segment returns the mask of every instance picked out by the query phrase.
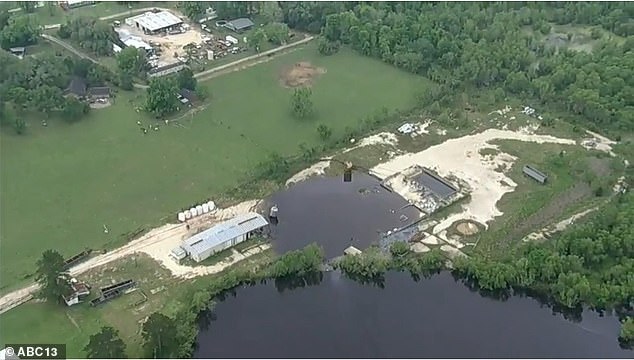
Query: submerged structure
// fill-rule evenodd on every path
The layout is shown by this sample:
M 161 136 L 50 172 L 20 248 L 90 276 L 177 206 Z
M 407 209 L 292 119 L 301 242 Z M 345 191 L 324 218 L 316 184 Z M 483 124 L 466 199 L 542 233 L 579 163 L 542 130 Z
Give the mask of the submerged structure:
M 415 165 L 401 172 L 388 177 L 382 181 L 382 185 L 388 189 L 397 193 L 402 196 L 421 211 L 428 215 L 434 212 L 440 208 L 446 206 L 464 196 L 459 187 L 449 180 L 441 176 L 432 170 L 421 166 Z

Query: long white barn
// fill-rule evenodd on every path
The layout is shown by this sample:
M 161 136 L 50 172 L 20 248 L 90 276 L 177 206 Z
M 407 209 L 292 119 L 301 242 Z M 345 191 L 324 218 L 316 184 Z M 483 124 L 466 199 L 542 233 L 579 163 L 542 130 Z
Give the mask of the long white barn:
M 248 239 L 254 235 L 262 231 L 268 224 L 267 220 L 262 215 L 255 213 L 246 213 L 233 218 L 195 235 L 184 241 L 181 247 L 194 261 L 199 262 L 216 253 L 231 247 Z

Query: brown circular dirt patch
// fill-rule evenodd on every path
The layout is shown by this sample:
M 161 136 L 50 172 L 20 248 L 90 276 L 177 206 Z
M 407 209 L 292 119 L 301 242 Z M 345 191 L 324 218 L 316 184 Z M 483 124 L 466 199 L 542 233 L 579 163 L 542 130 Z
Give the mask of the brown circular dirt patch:
M 466 221 L 466 222 L 459 223 L 456 227 L 457 232 L 461 234 L 461 235 L 468 236 L 473 235 L 479 232 L 479 228 L 478 227 L 475 223 L 470 221 Z
M 291 88 L 305 86 L 311 86 L 315 78 L 320 75 L 326 73 L 326 69 L 313 66 L 313 65 L 308 62 L 299 62 L 290 67 L 283 69 L 283 70 L 280 76 L 280 81 L 283 86 Z

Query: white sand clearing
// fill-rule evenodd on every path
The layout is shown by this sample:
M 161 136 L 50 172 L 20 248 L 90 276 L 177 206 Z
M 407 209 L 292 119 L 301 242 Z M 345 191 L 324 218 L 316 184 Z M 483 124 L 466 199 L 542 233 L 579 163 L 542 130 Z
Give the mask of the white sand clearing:
M 599 209 L 598 207 L 594 207 L 575 214 L 551 226 L 546 227 L 540 230 L 541 231 L 534 232 L 526 236 L 523 240 L 525 242 L 546 239 L 546 236 L 551 236 L 556 233 L 565 230 L 569 226 L 573 224 L 577 220 Z
M 612 156 L 617 156 L 612 150 L 612 145 L 616 144 L 616 142 L 611 140 L 608 138 L 592 131 L 586 130 L 586 133 L 593 136 L 593 142 L 594 142 L 593 146 L 589 146 L 587 142 L 583 141 L 581 145 L 589 149 L 594 149 L 608 153 Z
M 323 175 L 330 164 L 330 161 L 321 161 L 315 164 L 310 167 L 303 170 L 297 173 L 287 180 L 285 184 L 286 186 L 290 186 L 291 184 L 300 182 L 306 180 L 312 176 L 319 175 Z M 330 159 L 330 157 L 325 159 Z
M 423 244 L 419 242 L 417 242 L 410 245 L 410 250 L 416 253 L 422 253 L 429 252 L 431 249 Z
M 462 256 L 464 257 L 466 256 L 463 252 L 452 246 L 448 245 L 442 245 L 440 248 L 441 250 L 449 255 L 449 257 L 453 259 L 454 258 L 458 256 Z
M 378 165 L 370 171 L 382 179 L 400 172 L 414 165 L 419 165 L 435 169 L 442 176 L 452 175 L 466 182 L 471 189 L 471 198 L 468 204 L 463 205 L 462 212 L 450 216 L 438 224 L 434 229 L 433 233 L 437 233 L 448 228 L 458 220 L 472 220 L 487 226 L 487 222 L 503 214 L 495 207 L 497 203 L 505 193 L 512 192 L 517 185 L 508 176 L 496 170 L 502 165 L 508 168 L 517 158 L 505 153 L 499 153 L 486 159 L 480 154 L 480 150 L 486 148 L 499 149 L 494 145 L 488 143 L 493 140 L 506 139 L 540 143 L 553 143 L 574 145 L 575 141 L 568 139 L 562 139 L 547 135 L 534 135 L 504 130 L 490 129 L 483 132 L 445 141 L 444 143 L 433 146 L 421 152 L 402 155 L 384 163 Z
M 398 139 L 394 133 L 387 132 L 384 132 L 372 135 L 362 139 L 356 146 L 343 150 L 342 153 L 346 153 L 353 150 L 363 147 L 374 145 L 385 145 L 396 146 L 398 143 Z

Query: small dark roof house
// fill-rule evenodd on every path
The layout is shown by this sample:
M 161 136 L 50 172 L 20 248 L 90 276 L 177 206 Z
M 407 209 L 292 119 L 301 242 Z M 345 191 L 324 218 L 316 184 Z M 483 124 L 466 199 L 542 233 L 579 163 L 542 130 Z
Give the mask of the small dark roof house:
M 73 95 L 77 97 L 85 97 L 87 93 L 87 88 L 86 81 L 83 79 L 79 77 L 73 77 L 66 91 L 67 93 L 68 94 Z
M 237 32 L 241 32 L 249 29 L 254 26 L 254 24 L 250 19 L 246 18 L 239 18 L 227 22 L 224 27 L 226 27 L 233 31 Z
M 547 180 L 547 175 L 541 172 L 533 167 L 529 165 L 525 165 L 523 169 L 523 173 L 528 176 L 532 178 L 541 184 L 545 184 Z
M 110 88 L 108 87 L 102 86 L 104 87 L 92 87 L 88 89 L 88 93 L 90 97 L 98 99 L 109 98 L 111 93 L 110 92 Z

